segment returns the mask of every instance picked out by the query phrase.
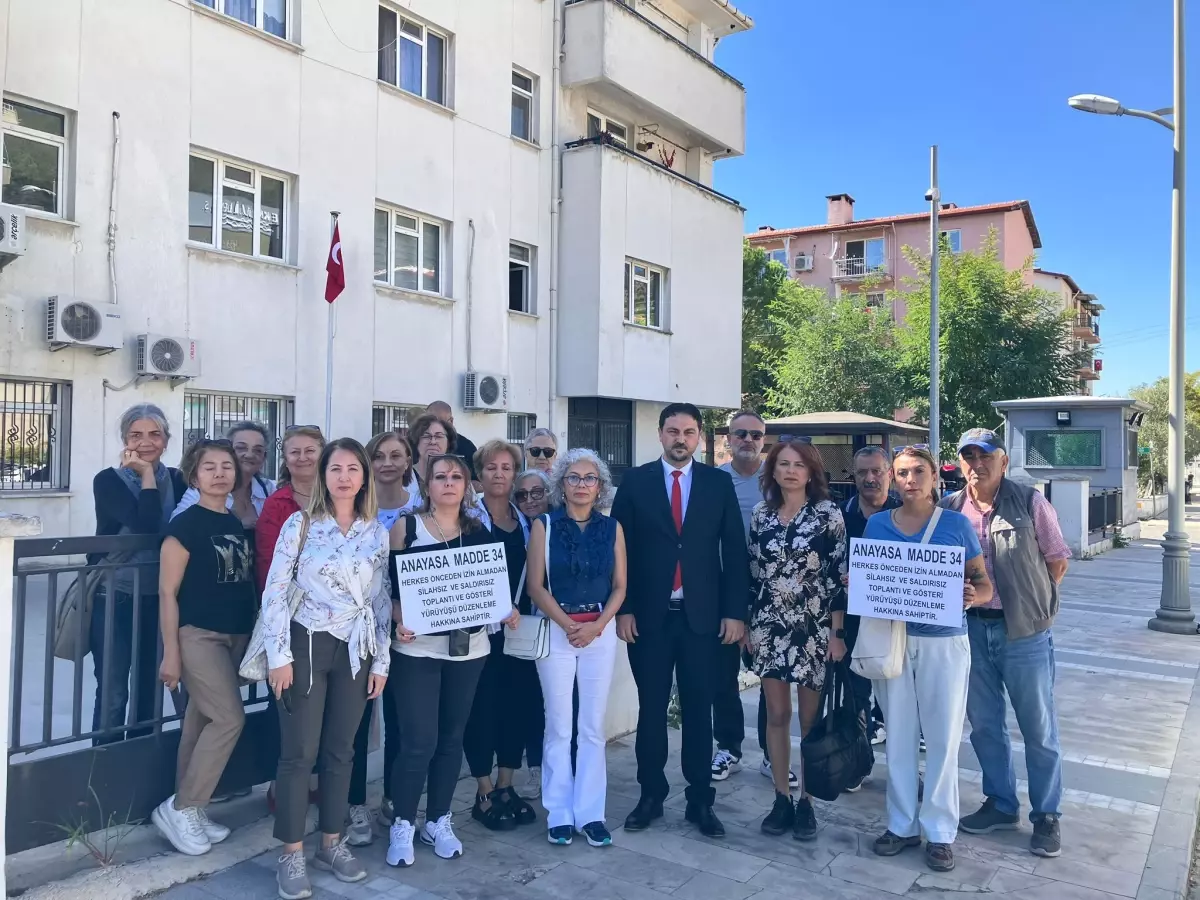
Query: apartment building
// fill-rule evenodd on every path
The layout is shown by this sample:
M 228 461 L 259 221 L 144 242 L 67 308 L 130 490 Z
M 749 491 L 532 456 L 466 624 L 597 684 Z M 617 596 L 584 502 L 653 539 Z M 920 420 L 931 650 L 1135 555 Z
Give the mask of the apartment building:
M 1100 342 L 1099 314 L 1104 308 L 1093 294 L 1082 292 L 1072 276 L 1035 267 L 1032 274 L 1033 283 L 1052 294 L 1056 299 L 1062 312 L 1068 316 L 1071 328 L 1068 344 L 1071 350 L 1082 352 L 1086 355 L 1078 373 L 1079 381 L 1076 393 L 1085 396 L 1092 396 L 1094 383 L 1100 378 L 1102 370 L 1102 359 L 1095 354 Z
M 168 461 L 177 460 L 186 443 L 247 417 L 267 423 L 277 439 L 288 424 L 324 422 L 327 309 L 323 296 L 332 212 L 337 210 L 347 286 L 334 305 L 332 432 L 360 437 L 403 422 L 408 408 L 444 398 L 456 407 L 456 425 L 477 443 L 496 437 L 520 441 L 534 424 L 552 427 L 563 444 L 593 446 L 618 470 L 654 456 L 658 410 L 672 400 L 736 407 L 739 391 L 742 208 L 711 188 L 713 161 L 745 151 L 745 90 L 711 61 L 717 40 L 749 30 L 753 23 L 726 0 L 128 0 L 117 3 L 0 0 L 3 168 L 0 308 L 5 324 L 0 350 L 1 503 L 7 510 L 42 515 L 46 534 L 87 534 L 93 526 L 91 478 L 118 458 L 117 416 L 132 403 L 151 400 L 167 410 L 173 433 Z

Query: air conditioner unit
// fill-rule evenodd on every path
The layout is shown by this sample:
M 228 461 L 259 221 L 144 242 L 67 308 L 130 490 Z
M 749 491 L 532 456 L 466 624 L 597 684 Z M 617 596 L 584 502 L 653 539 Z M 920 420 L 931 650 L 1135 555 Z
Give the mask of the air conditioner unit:
M 99 354 L 111 352 L 122 347 L 124 342 L 124 334 L 121 322 L 121 313 L 115 304 L 90 302 L 57 295 L 48 298 L 46 320 L 46 336 L 52 351 L 69 346 L 80 346 L 93 348 Z
M 508 381 L 505 375 L 477 372 L 467 372 L 464 377 L 464 392 L 463 407 L 467 410 L 474 410 L 502 412 L 508 410 Z
M 143 334 L 137 336 L 137 349 L 136 370 L 138 375 L 162 378 L 183 379 L 198 376 L 201 370 L 197 342 L 187 338 L 150 334 Z
M 807 254 L 798 254 L 795 258 L 794 264 L 795 271 L 800 271 L 805 272 L 812 271 L 813 267 L 813 261 L 811 256 Z
M 26 224 L 26 215 L 24 210 L 19 207 L 6 204 L 0 204 L 0 270 L 15 258 L 25 254 L 27 249 Z

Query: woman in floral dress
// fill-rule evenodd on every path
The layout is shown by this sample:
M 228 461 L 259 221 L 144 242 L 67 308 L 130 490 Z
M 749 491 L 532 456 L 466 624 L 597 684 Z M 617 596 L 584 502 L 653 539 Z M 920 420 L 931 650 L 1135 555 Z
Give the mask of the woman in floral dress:
M 761 476 L 764 499 L 753 511 L 749 540 L 752 597 L 749 639 L 756 672 L 761 677 L 767 706 L 767 740 L 776 789 L 776 802 L 761 826 L 765 834 L 780 835 L 791 829 L 796 840 L 812 840 L 818 832 L 811 799 L 807 792 L 793 805 L 788 782 L 791 741 L 791 687 L 794 683 L 802 736 L 807 734 L 818 712 L 828 662 L 842 659 L 846 652 L 843 628 L 846 597 L 841 578 L 846 571 L 847 541 L 841 509 L 829 498 L 827 479 L 819 453 L 807 440 L 784 438 L 769 451 Z

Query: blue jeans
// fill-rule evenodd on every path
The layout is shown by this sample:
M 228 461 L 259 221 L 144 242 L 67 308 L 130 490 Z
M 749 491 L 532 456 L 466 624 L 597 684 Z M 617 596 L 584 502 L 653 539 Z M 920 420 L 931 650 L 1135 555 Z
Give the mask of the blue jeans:
M 1024 741 L 1032 818 L 1044 814 L 1059 815 L 1062 795 L 1062 761 L 1057 717 L 1054 700 L 1055 666 L 1053 638 L 1051 630 L 1010 642 L 1004 620 L 968 616 L 968 632 L 971 650 L 971 661 L 967 713 L 972 728 L 971 742 L 983 771 L 983 793 L 994 800 L 998 811 L 1015 815 L 1019 808 L 1009 732 L 1006 719 L 1005 693 L 1011 702 Z

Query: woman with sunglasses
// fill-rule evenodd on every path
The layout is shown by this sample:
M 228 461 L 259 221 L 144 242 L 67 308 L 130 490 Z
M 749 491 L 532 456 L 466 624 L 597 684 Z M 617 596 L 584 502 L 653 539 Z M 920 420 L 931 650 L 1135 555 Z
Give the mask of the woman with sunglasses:
M 549 474 L 552 469 L 557 449 L 557 440 L 554 432 L 547 428 L 535 428 L 527 435 L 525 443 L 525 460 L 526 468 L 532 470 L 539 470 Z
M 548 842 L 568 846 L 577 830 L 593 848 L 611 845 L 612 838 L 604 823 L 607 785 L 604 722 L 618 643 L 614 621 L 624 601 L 626 590 L 626 550 L 621 523 L 599 511 L 610 502 L 614 487 L 606 464 L 590 449 L 571 449 L 556 461 L 551 480 L 556 510 L 534 522 L 530 538 L 527 577 L 529 594 L 543 614 L 551 619 L 549 657 L 536 662 L 546 708 L 546 740 L 542 796 L 548 815 Z M 577 717 L 578 747 L 573 773 L 570 742 Z M 578 714 L 573 716 L 572 692 L 578 684 Z
M 237 672 L 254 624 L 256 608 L 250 550 L 242 521 L 227 506 L 227 498 L 241 487 L 246 474 L 229 441 L 200 440 L 189 448 L 181 465 L 182 476 L 199 499 L 168 524 L 160 558 L 159 603 L 163 650 L 159 677 L 172 692 L 183 682 L 189 696 L 179 740 L 176 791 L 151 813 L 152 822 L 177 850 L 188 855 L 201 855 L 229 836 L 229 829 L 212 822 L 205 811 L 242 731 L 245 717 Z
M 789 775 L 791 750 L 792 684 L 795 689 L 802 738 L 809 733 L 819 711 L 829 662 L 841 661 L 846 652 L 842 625 L 847 602 L 842 577 L 846 570 L 847 543 L 842 512 L 830 498 L 821 454 L 806 439 L 779 440 L 771 449 L 763 465 L 761 480 L 763 498 L 752 514 L 749 539 L 751 610 L 748 636 L 755 672 L 761 677 L 767 709 L 766 735 L 776 793 L 774 806 L 760 827 L 765 834 L 781 835 L 790 829 L 795 840 L 814 840 L 818 829 L 810 795 L 806 791 L 794 805 L 790 795 Z
M 902 500 L 901 508 L 878 513 L 869 518 L 863 538 L 965 548 L 964 614 L 961 626 L 948 627 L 911 622 L 906 625 L 906 652 L 900 676 L 872 682 L 887 722 L 887 831 L 874 842 L 874 853 L 891 857 L 926 840 L 925 861 L 932 870 L 945 873 L 954 867 L 952 845 L 958 832 L 959 812 L 958 756 L 962 737 L 970 664 L 965 609 L 989 603 L 994 590 L 987 576 L 979 540 L 969 520 L 961 513 L 936 508 L 937 465 L 926 444 L 897 449 L 892 465 L 894 484 Z M 926 745 L 923 799 L 919 800 L 919 745 L 923 736 Z
M 394 638 L 392 644 L 393 686 L 389 694 L 395 705 L 403 742 L 393 767 L 394 815 L 387 854 L 388 865 L 406 867 L 415 863 L 414 842 L 418 804 L 427 786 L 426 819 L 419 838 L 444 860 L 462 856 L 463 848 L 452 828 L 451 805 L 463 758 L 463 734 L 491 645 L 484 626 L 418 636 L 404 626 L 395 570 L 397 555 L 476 546 L 498 542 L 471 511 L 469 500 L 470 471 L 461 456 L 426 453 L 423 457 L 426 475 L 424 504 L 419 514 L 406 516 L 391 529 Z M 505 623 L 515 627 L 519 615 L 515 609 Z

